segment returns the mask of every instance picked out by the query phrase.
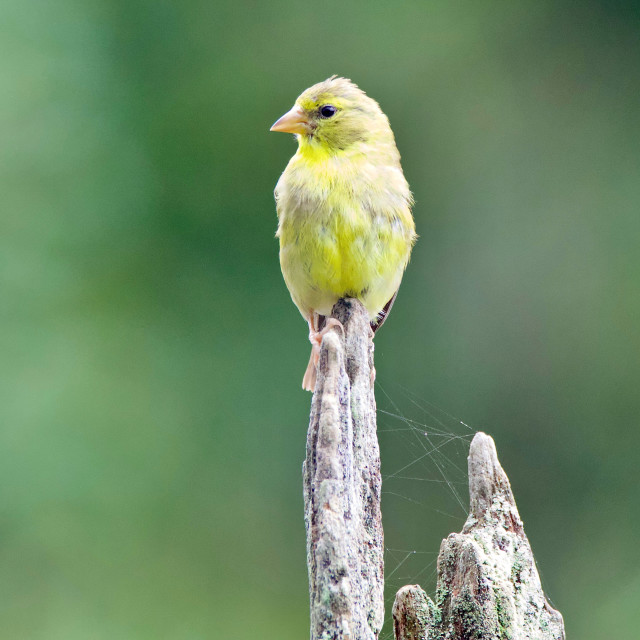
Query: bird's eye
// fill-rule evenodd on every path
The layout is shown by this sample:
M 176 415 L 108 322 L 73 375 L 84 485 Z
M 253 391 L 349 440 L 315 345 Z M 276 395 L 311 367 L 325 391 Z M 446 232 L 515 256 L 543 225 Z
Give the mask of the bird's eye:
M 337 108 L 335 106 L 331 105 L 327 104 L 329 105 L 325 105 L 320 108 L 320 112 L 321 116 L 325 118 L 329 118 L 333 116 L 337 112 Z

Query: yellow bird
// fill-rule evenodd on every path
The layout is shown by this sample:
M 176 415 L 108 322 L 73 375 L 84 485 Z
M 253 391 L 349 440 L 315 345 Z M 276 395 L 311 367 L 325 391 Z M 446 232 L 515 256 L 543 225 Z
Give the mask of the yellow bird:
M 328 317 L 334 304 L 341 298 L 352 297 L 360 300 L 368 312 L 373 332 L 382 325 L 393 303 L 416 238 L 414 221 L 411 214 L 412 196 L 400 164 L 400 157 L 389 122 L 377 103 L 348 79 L 334 76 L 309 88 L 298 97 L 293 108 L 274 123 L 270 130 L 296 134 L 298 148 L 275 187 L 281 269 L 293 301 L 308 322 L 312 353 L 303 381 L 303 389 L 314 391 L 321 339 L 328 328 L 341 323 Z

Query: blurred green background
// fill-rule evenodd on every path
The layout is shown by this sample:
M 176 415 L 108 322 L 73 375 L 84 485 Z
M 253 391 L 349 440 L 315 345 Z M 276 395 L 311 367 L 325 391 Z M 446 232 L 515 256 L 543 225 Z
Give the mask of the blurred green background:
M 269 133 L 269 127 L 306 87 L 335 73 L 350 77 L 379 102 L 391 121 L 414 197 L 419 241 L 390 320 L 376 339 L 379 406 L 415 421 L 413 432 L 397 431 L 406 422 L 381 412 L 379 426 L 385 487 L 384 510 L 390 589 L 415 580 L 432 590 L 434 553 L 443 537 L 462 526 L 465 514 L 444 478 L 467 504 L 464 471 L 469 431 L 459 420 L 492 434 L 512 483 L 549 597 L 564 615 L 569 638 L 634 637 L 640 588 L 638 453 L 639 448 L 640 176 L 640 11 L 634 2 L 295 2 L 63 0 L 54 3 L 5 0 L 0 23 L 0 266 L 0 638 L 14 640 L 137 639 L 300 639 L 309 634 L 301 479 L 310 396 L 299 389 L 309 350 L 306 326 L 290 300 L 278 267 L 273 188 L 295 146 L 291 136 Z M 416 436 L 422 429 L 461 434 L 431 459 Z

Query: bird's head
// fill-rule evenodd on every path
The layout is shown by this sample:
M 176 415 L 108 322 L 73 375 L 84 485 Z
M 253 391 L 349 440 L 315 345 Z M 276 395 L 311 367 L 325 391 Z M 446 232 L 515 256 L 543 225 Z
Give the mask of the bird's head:
M 386 138 L 392 141 L 393 137 L 388 120 L 375 100 L 371 99 L 358 87 L 348 79 L 334 76 L 309 88 L 298 97 L 293 108 L 274 123 L 270 130 L 296 134 L 301 147 L 311 145 L 331 154 L 339 153 L 358 143 L 366 143 L 374 139 Z

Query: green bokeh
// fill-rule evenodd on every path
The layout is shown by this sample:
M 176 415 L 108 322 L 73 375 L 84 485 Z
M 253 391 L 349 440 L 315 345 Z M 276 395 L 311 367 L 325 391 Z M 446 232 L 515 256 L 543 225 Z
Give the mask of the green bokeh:
M 434 426 L 430 402 L 493 436 L 513 485 L 549 596 L 564 615 L 570 638 L 634 637 L 640 580 L 638 463 L 640 399 L 640 166 L 640 52 L 638 7 L 632 2 L 289 2 L 61 0 L 55 3 L 6 0 L 0 25 L 0 289 L 0 636 L 3 640 L 180 639 L 288 640 L 305 637 L 309 625 L 300 473 L 310 396 L 298 389 L 308 356 L 307 329 L 286 292 L 278 267 L 272 188 L 295 147 L 290 138 L 267 129 L 305 87 L 334 73 L 350 77 L 380 102 L 391 121 L 415 197 L 419 242 L 390 320 L 376 340 L 380 406 Z M 431 552 L 465 517 L 451 492 L 434 483 L 390 485 L 383 504 L 388 547 Z M 421 449 L 395 431 L 397 419 L 380 415 L 383 471 L 414 463 Z M 432 555 L 419 556 L 392 576 L 433 586 Z M 466 440 L 454 442 L 443 477 L 462 484 Z M 437 413 L 445 428 L 466 435 L 470 432 L 443 413 Z M 391 552 L 388 568 L 394 571 L 403 553 Z M 427 464 L 416 472 L 423 480 L 434 475 Z

